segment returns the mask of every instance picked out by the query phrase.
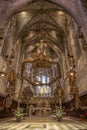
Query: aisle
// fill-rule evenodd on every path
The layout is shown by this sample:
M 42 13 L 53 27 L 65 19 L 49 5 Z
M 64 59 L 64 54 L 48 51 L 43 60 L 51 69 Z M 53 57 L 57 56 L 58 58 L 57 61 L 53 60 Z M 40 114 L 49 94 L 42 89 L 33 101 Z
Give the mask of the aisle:
M 87 130 L 87 122 L 80 121 L 76 121 L 72 119 L 68 118 L 64 118 L 62 122 L 58 122 L 55 120 L 48 120 L 48 123 L 46 118 L 46 121 L 43 121 L 43 118 L 42 118 L 40 123 L 40 120 L 36 119 L 31 119 L 31 123 L 30 120 L 30 118 L 26 118 L 25 120 L 22 120 L 22 122 L 16 122 L 14 119 L 3 122 L 5 121 L 1 121 L 0 124 L 0 130 Z M 38 121 L 35 121 L 36 120 Z

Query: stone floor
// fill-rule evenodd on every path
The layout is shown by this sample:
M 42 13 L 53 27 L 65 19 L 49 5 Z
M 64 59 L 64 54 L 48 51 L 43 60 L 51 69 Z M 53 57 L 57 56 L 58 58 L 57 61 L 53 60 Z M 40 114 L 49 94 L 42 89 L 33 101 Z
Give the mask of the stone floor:
M 61 122 L 57 122 L 57 121 L 52 119 L 48 117 L 30 117 L 32 118 L 27 118 L 21 120 L 23 121 L 19 122 L 16 122 L 15 119 L 12 119 L 0 121 L 0 130 L 87 130 L 87 122 L 82 121 L 78 121 L 78 120 L 67 117 L 64 117 L 62 121 Z

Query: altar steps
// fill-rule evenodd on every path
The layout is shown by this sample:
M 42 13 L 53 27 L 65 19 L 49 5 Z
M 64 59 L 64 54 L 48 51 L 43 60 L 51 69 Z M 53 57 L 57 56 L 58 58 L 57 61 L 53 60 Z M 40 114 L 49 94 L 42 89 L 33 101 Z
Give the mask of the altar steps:
M 28 117 L 24 120 L 28 121 L 27 120 L 30 122 L 54 122 L 54 120 L 49 116 L 30 116 L 32 117 Z

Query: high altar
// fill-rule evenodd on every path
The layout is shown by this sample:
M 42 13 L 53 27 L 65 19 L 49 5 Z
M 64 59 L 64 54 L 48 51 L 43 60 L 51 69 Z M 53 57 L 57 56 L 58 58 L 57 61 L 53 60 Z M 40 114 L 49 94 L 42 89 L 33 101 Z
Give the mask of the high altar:
M 35 115 L 38 116 L 47 116 L 51 115 L 51 108 L 47 100 L 48 99 L 41 99 L 38 103 L 36 107 L 30 107 L 29 110 L 29 116 Z

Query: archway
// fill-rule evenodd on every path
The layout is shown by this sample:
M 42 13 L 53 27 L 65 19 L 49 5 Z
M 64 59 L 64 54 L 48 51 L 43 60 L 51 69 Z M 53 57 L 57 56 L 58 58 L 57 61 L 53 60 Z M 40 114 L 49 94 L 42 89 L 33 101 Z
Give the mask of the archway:
M 22 1 L 16 1 L 12 2 L 8 1 L 10 2 L 4 1 L 3 1 L 0 3 L 2 8 L 1 7 L 0 14 L 2 15 L 0 15 L 3 22 L 1 22 L 1 26 L 2 26 L 6 25 L 9 19 L 10 18 L 15 14 L 21 11 L 22 11 L 26 10 L 24 9 L 27 5 L 33 3 L 31 2 L 36 2 L 32 0 L 24 0 Z M 66 0 L 60 1 L 62 0 L 56 0 L 55 2 L 52 0 L 48 1 L 51 2 L 54 4 L 56 4 L 63 8 L 65 12 L 69 14 L 69 16 L 70 14 L 72 18 L 73 17 L 78 24 L 80 24 L 79 21 L 80 23 L 78 16 L 77 18 L 78 14 L 78 13 L 75 7 L 74 6 L 74 2 Z M 7 17 L 2 16 L 4 15 Z

